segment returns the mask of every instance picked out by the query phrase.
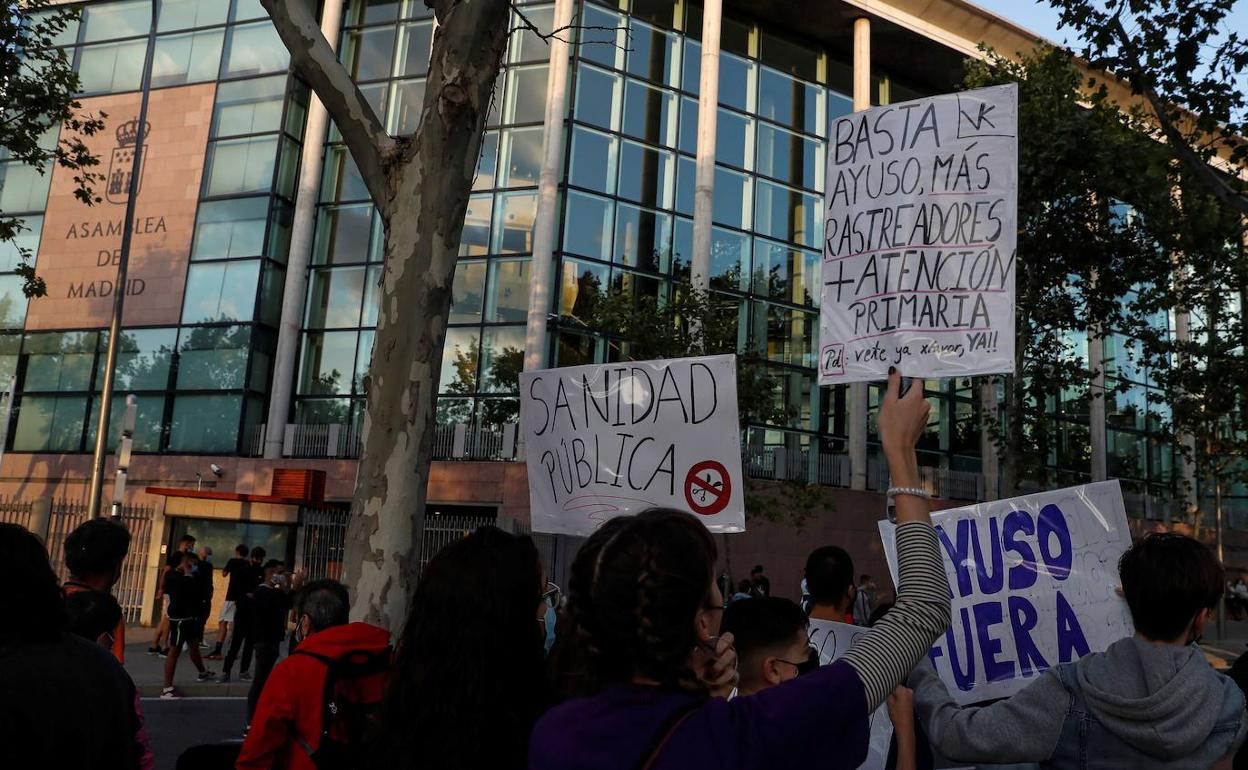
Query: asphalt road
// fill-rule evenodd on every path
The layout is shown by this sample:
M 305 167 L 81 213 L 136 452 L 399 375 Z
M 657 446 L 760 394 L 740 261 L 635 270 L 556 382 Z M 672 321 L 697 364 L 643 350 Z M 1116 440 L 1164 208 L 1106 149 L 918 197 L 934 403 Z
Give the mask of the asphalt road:
M 190 747 L 231 742 L 241 746 L 242 732 L 246 716 L 246 699 L 237 697 L 221 698 L 201 698 L 189 697 L 177 700 L 161 700 L 157 698 L 142 698 L 142 706 L 157 770 L 174 770 L 179 756 Z M 217 765 L 222 770 L 228 770 L 233 764 Z

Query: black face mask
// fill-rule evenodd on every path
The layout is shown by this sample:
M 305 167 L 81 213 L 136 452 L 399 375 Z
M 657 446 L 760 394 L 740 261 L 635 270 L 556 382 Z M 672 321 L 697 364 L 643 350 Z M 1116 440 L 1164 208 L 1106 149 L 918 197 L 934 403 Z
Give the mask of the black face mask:
M 812 646 L 809 649 L 808 655 L 806 660 L 797 666 L 798 677 L 812 672 L 816 670 L 820 667 L 820 655 L 817 649 Z

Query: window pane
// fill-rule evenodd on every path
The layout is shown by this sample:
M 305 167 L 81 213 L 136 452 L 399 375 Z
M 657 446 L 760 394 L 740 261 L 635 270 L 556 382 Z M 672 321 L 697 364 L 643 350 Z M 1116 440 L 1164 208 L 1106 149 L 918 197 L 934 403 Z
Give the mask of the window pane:
M 179 362 L 176 386 L 180 390 L 213 390 L 243 388 L 250 340 L 249 326 L 234 326 L 229 327 L 203 327 L 183 330 L 179 348 Z
M 531 278 L 528 259 L 523 260 L 492 260 L 490 281 L 489 304 L 487 311 L 486 320 L 492 322 L 523 322 L 527 320 L 527 313 Z
M 81 93 L 105 93 L 138 90 L 141 84 L 142 69 L 146 46 L 145 39 L 121 43 L 110 43 L 80 48 L 76 70 L 79 75 Z
M 625 90 L 623 133 L 652 143 L 670 146 L 674 146 L 676 142 L 676 95 L 637 81 L 628 80 Z
M 681 151 L 692 155 L 696 153 L 699 108 L 696 100 L 684 96 L 681 100 L 678 146 Z
M 563 367 L 591 364 L 597 362 L 597 341 L 592 336 L 564 332 L 560 332 L 558 346 L 556 353 L 558 366 Z
M 575 185 L 602 192 L 611 193 L 614 189 L 617 141 L 614 137 L 584 128 L 575 127 L 573 137 L 570 176 L 570 182 Z
M 753 62 L 721 50 L 720 62 L 719 103 L 744 111 L 751 110 L 755 76 L 755 66 Z
M 617 208 L 614 255 L 616 262 L 654 272 L 666 272 L 669 264 L 671 233 L 671 216 L 621 203 Z
M 54 332 L 27 335 L 22 355 L 26 358 L 26 369 L 23 391 L 62 391 L 89 390 L 98 335 L 93 332 Z
M 474 393 L 477 388 L 477 367 L 479 359 L 479 340 L 477 328 L 448 328 L 444 345 L 439 393 L 463 394 Z
M 169 450 L 187 452 L 234 452 L 237 448 L 237 437 L 241 413 L 242 397 L 238 395 L 180 395 L 174 399 L 173 415 L 170 429 Z
M 392 21 L 398 18 L 401 5 L 401 0 L 357 0 L 349 4 L 344 17 L 344 23 L 353 25 L 358 24 L 373 24 L 381 22 Z
M 364 379 L 368 373 L 371 362 L 375 334 L 371 331 L 361 331 L 357 348 L 357 354 L 353 389 L 356 394 L 365 394 Z M 357 417 L 362 417 L 362 414 L 357 414 Z
M 674 208 L 679 213 L 693 216 L 696 181 L 696 163 L 694 159 L 681 155 L 677 157 L 677 181 L 675 193 Z M 715 191 L 715 198 L 719 195 L 719 191 Z
M 628 54 L 627 71 L 631 74 L 652 82 L 676 86 L 677 47 L 679 40 L 677 36 L 634 20 L 630 24 L 630 44 Z
M 619 120 L 619 108 L 621 77 L 583 64 L 577 71 L 575 117 L 579 120 L 608 129 L 615 129 Z
M 191 258 L 196 260 L 226 258 L 253 257 L 262 255 L 269 200 L 262 197 L 204 202 L 200 204 L 196 219 L 196 226 Z
M 651 207 L 670 208 L 674 178 L 674 154 L 658 150 L 624 140 L 621 144 L 618 193 L 620 197 Z
M 396 33 L 394 27 L 382 27 L 363 30 L 353 30 L 346 33 L 344 43 L 345 49 L 341 58 L 353 79 L 357 81 L 369 81 L 389 77 Z
M 218 71 L 224 34 L 224 30 L 218 29 L 157 38 L 154 53 L 151 86 L 157 87 L 216 80 Z
M 261 4 L 259 0 L 233 0 L 234 10 L 231 20 L 235 22 L 259 18 L 267 18 L 267 13 Z
M 522 129 L 511 129 L 503 131 L 501 164 L 503 173 L 500 187 L 518 187 L 536 185 L 540 174 L 543 127 Z
M 810 252 L 756 238 L 755 251 L 754 293 L 792 303 L 810 306 L 817 306 L 821 268 L 821 255 L 816 252 Z
M 399 45 L 395 76 L 425 75 L 428 71 L 433 32 L 433 22 L 420 22 L 402 25 L 399 29 Z
M 565 258 L 563 262 L 559 313 L 563 316 L 570 316 L 586 322 L 591 321 L 597 301 L 602 297 L 608 282 L 608 269 L 604 266 L 581 262 Z
M 259 282 L 260 261 L 256 260 L 225 263 L 195 264 L 188 271 L 182 318 L 184 324 L 232 321 L 250 321 L 253 316 Z
M 517 17 L 512 19 L 512 53 L 510 61 L 517 63 L 549 60 L 550 52 L 548 43 L 522 23 Z M 550 34 L 553 28 L 554 12 L 553 5 L 544 7 L 523 9 L 528 21 L 546 34 Z M 566 37 L 572 33 L 565 31 L 558 36 Z
M 347 394 L 351 392 L 356 354 L 357 332 L 306 333 L 304 337 L 298 395 L 324 395 Z
M 84 42 L 90 42 L 145 35 L 149 32 L 151 21 L 151 3 L 147 0 L 132 0 L 125 2 L 90 4 L 83 8 L 81 18 L 82 38 Z
M 177 329 L 144 329 L 122 330 L 115 373 L 114 388 L 118 391 L 151 390 L 165 390 L 168 386 L 168 376 L 176 344 Z M 107 334 L 103 334 L 97 376 L 97 390 L 102 387 L 105 359 L 104 354 Z
M 0 212 L 15 212 L 41 210 L 45 207 L 51 177 L 50 173 L 40 174 L 39 169 L 14 161 L 0 164 Z
M 785 38 L 761 31 L 759 45 L 761 61 L 786 73 L 808 80 L 816 80 L 818 76 L 819 51 L 808 48 Z
M 162 430 L 165 400 L 164 395 L 145 394 L 137 397 L 135 429 L 132 438 L 132 449 L 141 452 L 158 452 Z M 107 447 L 108 451 L 115 451 L 121 436 L 126 413 L 125 393 L 115 392 L 110 414 Z M 99 396 L 92 398 L 86 429 L 86 442 L 88 448 L 94 445 L 99 418 Z
M 86 408 L 86 396 L 62 397 L 38 396 L 26 396 L 21 398 L 17 408 L 17 423 L 12 447 L 16 451 L 80 451 L 83 426 Z
M 495 213 L 495 223 L 493 229 L 493 246 L 492 253 L 499 254 L 532 252 L 532 231 L 536 213 L 536 193 L 508 193 L 499 195 L 499 204 Z
M 327 328 L 358 327 L 364 290 L 365 267 L 314 270 L 309 293 L 305 326 L 309 328 Z
M 288 255 L 294 214 L 292 205 L 285 201 L 278 199 L 273 199 L 270 220 L 271 225 L 266 255 L 279 262 L 285 263 Z
M 210 144 L 206 165 L 204 196 L 212 196 L 266 192 L 272 188 L 277 151 L 278 136 L 244 139 L 221 140 Z
M 319 211 L 317 226 L 316 246 L 314 264 L 337 264 L 368 261 L 373 209 L 372 204 L 354 204 L 356 205 L 324 207 Z
M 321 200 L 333 202 L 367 200 L 369 195 L 355 162 L 345 146 L 337 145 L 327 148 L 321 194 Z
M 763 66 L 759 71 L 759 115 L 777 123 L 810 133 L 823 133 L 821 115 L 824 109 L 825 91 L 821 87 L 800 81 Z
M 716 161 L 747 169 L 753 166 L 752 140 L 754 127 L 753 121 L 746 117 L 722 108 L 718 110 L 716 135 Z
M 233 77 L 254 74 L 265 74 L 286 70 L 290 56 L 272 24 L 267 20 L 259 23 L 240 26 L 230 28 L 225 65 L 221 77 Z
M 23 327 L 28 303 L 27 299 L 23 292 L 24 279 L 19 275 L 0 275 L 0 328 L 10 328 L 19 329 Z M 0 383 L 1 390 L 4 383 Z
M 804 193 L 760 180 L 757 187 L 757 203 L 754 226 L 756 232 L 780 240 L 790 241 L 813 248 L 819 246 L 823 234 L 822 207 L 821 199 L 814 195 Z
M 0 241 L 0 271 L 13 271 L 22 260 L 22 249 L 29 251 L 28 258 L 33 259 L 38 250 L 43 223 L 43 215 L 33 215 L 25 217 L 16 217 L 15 237 L 11 240 L 5 241 Z M 8 206 L 0 206 L 0 211 L 5 211 L 7 216 Z M 0 175 L 0 185 L 4 178 Z
M 606 261 L 610 258 L 612 223 L 612 206 L 611 201 L 577 192 L 568 192 L 567 211 L 565 218 L 564 251 Z
M 218 86 L 213 113 L 212 136 L 217 137 L 279 131 L 281 127 L 282 111 L 286 88 L 286 76 L 278 76 L 223 83 Z
M 519 67 L 510 69 L 507 79 L 507 107 L 504 113 L 504 123 L 512 124 L 521 123 L 542 123 L 544 116 L 548 69 L 547 65 L 532 67 Z
M 229 2 L 204 2 L 200 0 L 159 0 L 158 31 L 163 32 L 224 24 L 227 20 Z
M 480 323 L 484 301 L 487 263 L 483 261 L 461 261 L 457 263 L 454 277 L 451 309 L 448 319 L 448 323 Z
M 624 34 L 624 20 L 623 16 L 589 4 L 582 5 L 583 27 L 580 31 L 580 44 L 576 49 L 577 55 L 582 59 L 592 61 L 614 69 L 621 69 L 623 59 L 623 50 L 626 46 L 622 41 Z
M 489 190 L 494 189 L 497 171 L 499 132 L 495 131 L 487 131 L 482 138 L 481 152 L 478 162 L 472 188 L 474 190 Z
M 395 82 L 392 91 L 392 103 L 388 118 L 387 128 L 389 133 L 396 136 L 415 133 L 422 113 L 426 86 L 425 78 L 414 80 Z
M 514 393 L 518 391 L 518 376 L 523 367 L 525 327 L 511 327 L 509 328 L 486 328 L 482 349 L 481 390 L 485 392 L 503 392 Z
M 750 227 L 751 193 L 752 181 L 749 176 L 717 165 L 715 172 L 713 211 L 713 222 L 744 229 Z
M 493 195 L 487 194 L 470 196 L 465 215 L 465 221 L 460 243 L 459 256 L 483 256 L 489 253 L 489 238 Z
M 757 171 L 761 174 L 804 187 L 817 190 L 823 188 L 822 146 L 814 140 L 760 123 L 758 129 L 758 144 Z
M 755 328 L 752 333 L 755 349 L 772 361 L 798 366 L 814 367 L 813 341 L 817 335 L 818 315 L 764 303 L 754 303 Z
M 711 287 L 717 289 L 744 290 L 748 285 L 747 281 L 750 274 L 750 244 L 747 236 L 715 227 L 712 231 L 711 258 Z

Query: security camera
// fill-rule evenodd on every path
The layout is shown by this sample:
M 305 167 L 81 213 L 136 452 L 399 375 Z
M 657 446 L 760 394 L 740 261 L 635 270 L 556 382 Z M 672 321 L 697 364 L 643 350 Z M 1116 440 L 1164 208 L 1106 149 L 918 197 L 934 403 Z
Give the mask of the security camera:
M 224 469 L 214 463 L 210 465 L 210 469 L 215 476 L 219 478 L 224 475 Z

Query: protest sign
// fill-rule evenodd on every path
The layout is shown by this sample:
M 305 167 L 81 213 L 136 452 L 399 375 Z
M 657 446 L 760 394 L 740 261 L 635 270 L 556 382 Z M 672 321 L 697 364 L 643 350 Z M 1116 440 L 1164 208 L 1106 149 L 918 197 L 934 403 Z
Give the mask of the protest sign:
M 1014 301 L 1017 204 L 1017 85 L 1010 84 L 888 105 L 846 115 L 833 122 L 828 146 L 820 334 L 819 385 L 883 379 L 891 365 L 916 378 L 1014 372 Z
M 929 656 L 955 700 L 963 704 L 1013 695 L 1049 667 L 1079 659 L 1133 633 L 1133 626 L 1125 601 L 1116 595 L 1118 559 L 1132 543 L 1118 481 L 1108 481 L 932 513 L 944 561 L 952 600 L 952 626 L 933 647 Z M 894 525 L 880 521 L 881 535 L 893 578 L 897 580 Z
M 522 373 L 520 377 L 520 416 L 527 463 L 533 531 L 587 536 L 612 516 L 634 513 L 657 506 L 690 510 L 714 532 L 741 532 L 745 530 L 735 355 L 723 355 L 655 361 L 592 365 Z
M 808 628 L 810 644 L 819 652 L 821 665 L 827 665 L 842 657 L 853 645 L 858 638 L 868 632 L 867 628 L 828 620 L 811 619 Z M 870 716 L 870 733 L 867 759 L 858 770 L 885 770 L 893 729 L 886 705 L 880 705 Z

